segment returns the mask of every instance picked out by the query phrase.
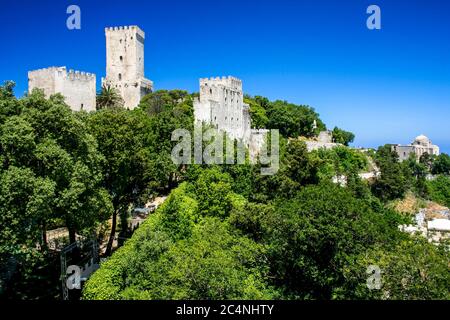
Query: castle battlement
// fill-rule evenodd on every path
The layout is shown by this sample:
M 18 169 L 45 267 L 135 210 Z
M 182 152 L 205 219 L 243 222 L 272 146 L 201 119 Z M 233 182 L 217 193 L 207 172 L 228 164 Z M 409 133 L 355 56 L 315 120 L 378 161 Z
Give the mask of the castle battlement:
M 90 81 L 96 79 L 96 75 L 93 73 L 69 69 L 69 72 L 65 66 L 59 67 L 53 66 L 51 67 L 38 69 L 28 72 L 29 78 L 38 77 L 59 77 L 68 79 L 73 80 Z
M 215 85 L 218 86 L 220 85 L 225 86 L 239 90 L 239 89 L 242 90 L 242 81 L 239 79 L 235 77 L 231 76 L 223 76 L 221 77 L 201 78 L 200 81 L 200 86 L 208 85 L 213 86 Z
M 69 72 L 67 72 L 64 74 L 62 75 L 64 76 L 68 79 L 74 81 L 80 80 L 81 81 L 91 81 L 96 79 L 96 75 L 92 73 L 82 71 L 74 70 L 69 70 Z
M 37 69 L 35 70 L 29 71 L 28 74 L 44 73 L 47 72 L 62 71 L 66 71 L 66 67 L 56 66 L 52 66 L 50 67 Z
M 135 29 L 139 29 L 138 27 L 133 25 L 134 26 L 121 26 L 107 27 L 106 26 L 105 31 L 111 31 L 126 30 L 130 29 L 131 30 Z
M 137 26 L 135 25 L 131 25 L 133 26 L 123 26 L 107 27 L 105 28 L 105 32 L 106 34 L 110 33 L 119 32 L 127 32 L 136 33 L 142 37 L 143 38 L 145 38 L 145 32 Z

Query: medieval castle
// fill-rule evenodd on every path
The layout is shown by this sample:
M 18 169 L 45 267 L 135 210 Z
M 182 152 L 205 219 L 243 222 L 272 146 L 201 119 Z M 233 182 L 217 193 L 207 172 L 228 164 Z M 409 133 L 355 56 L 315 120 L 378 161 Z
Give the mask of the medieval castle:
M 113 87 L 118 91 L 124 100 L 124 107 L 132 109 L 138 105 L 142 97 L 153 90 L 153 82 L 144 78 L 144 44 L 145 34 L 138 26 L 126 26 L 124 27 L 105 28 L 107 57 L 106 62 L 106 77 L 102 79 L 102 85 Z M 96 78 L 95 74 L 71 70 L 67 72 L 66 67 L 52 67 L 33 71 L 28 72 L 29 93 L 35 88 L 41 88 L 47 97 L 56 93 L 61 93 L 66 99 L 66 103 L 75 111 L 83 110 L 88 111 L 96 110 Z
M 226 133 L 231 137 L 242 141 L 252 149 L 258 150 L 263 143 L 267 130 L 252 130 L 250 121 L 249 106 L 244 103 L 244 96 L 242 88 L 242 81 L 234 77 L 200 79 L 200 97 L 194 101 L 194 113 L 196 122 L 209 124 Z M 135 108 L 139 103 L 141 98 L 153 90 L 153 82 L 144 77 L 144 45 L 145 33 L 137 26 L 118 27 L 105 28 L 106 42 L 106 77 L 102 79 L 102 85 L 112 87 L 119 92 L 124 101 L 124 106 L 129 109 Z M 35 88 L 42 89 L 47 97 L 60 92 L 65 98 L 68 105 L 75 111 L 96 111 L 96 74 L 70 70 L 66 71 L 66 67 L 51 67 L 43 69 L 28 72 L 29 93 Z
M 206 123 L 228 134 L 231 138 L 243 141 L 250 148 L 250 153 L 257 154 L 262 147 L 268 130 L 262 129 L 251 129 L 251 122 L 248 104 L 244 103 L 242 81 L 234 77 L 200 78 L 199 98 L 194 100 L 194 115 L 196 123 Z M 134 109 L 140 102 L 141 98 L 153 90 L 153 82 L 144 77 L 144 47 L 145 33 L 137 26 L 116 27 L 105 28 L 106 44 L 106 77 L 102 79 L 102 85 L 111 87 L 117 90 L 123 99 L 125 108 Z M 41 88 L 47 97 L 56 93 L 61 93 L 65 98 L 66 103 L 75 111 L 96 111 L 96 74 L 71 70 L 67 71 L 66 67 L 50 67 L 28 72 L 29 93 L 35 88 Z M 432 155 L 439 155 L 439 148 L 431 143 L 427 137 L 420 136 L 410 145 L 406 146 L 396 145 L 391 148 L 399 154 L 400 161 L 407 159 L 411 153 L 418 157 L 426 152 Z M 306 141 L 309 151 L 320 148 L 333 148 L 339 144 L 332 143 L 331 132 L 322 132 L 317 141 Z

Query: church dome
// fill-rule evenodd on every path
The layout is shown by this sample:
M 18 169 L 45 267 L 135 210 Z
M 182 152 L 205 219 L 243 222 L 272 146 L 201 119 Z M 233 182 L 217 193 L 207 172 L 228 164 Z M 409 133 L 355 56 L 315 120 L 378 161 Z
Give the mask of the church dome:
M 425 146 L 431 144 L 431 142 L 429 138 L 424 135 L 420 135 L 416 137 L 414 141 L 414 144 L 424 145 Z

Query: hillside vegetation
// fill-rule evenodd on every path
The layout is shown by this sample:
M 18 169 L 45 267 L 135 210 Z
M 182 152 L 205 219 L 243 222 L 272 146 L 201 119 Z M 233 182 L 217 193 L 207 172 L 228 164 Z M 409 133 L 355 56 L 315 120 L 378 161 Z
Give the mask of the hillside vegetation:
M 326 126 L 312 108 L 281 101 L 272 102 L 262 97 L 247 97 L 254 127 L 280 129 L 280 170 L 273 176 L 261 175 L 260 165 L 178 165 L 169 158 L 174 144 L 171 140 L 173 130 L 181 128 L 193 131 L 192 95 L 180 90 L 158 91 L 143 98 L 139 107 L 131 111 L 105 104 L 96 113 L 72 112 L 59 94 L 48 99 L 38 90 L 18 100 L 13 96 L 13 83 L 7 82 L 0 90 L 0 266 L 14 260 L 21 282 L 10 285 L 4 290 L 8 295 L 23 298 L 40 298 L 35 291 L 44 281 L 34 275 L 45 261 L 52 261 L 44 231 L 58 227 L 68 227 L 72 241 L 76 235 L 96 236 L 99 229 L 111 218 L 112 224 L 106 253 L 107 259 L 88 281 L 83 290 L 83 299 L 449 299 L 450 275 L 448 271 L 449 252 L 445 244 L 436 246 L 421 238 L 399 232 L 398 225 L 411 222 L 409 217 L 394 210 L 390 204 L 411 192 L 417 197 L 447 204 L 450 197 L 450 166 L 446 155 L 400 162 L 389 146 L 382 146 L 372 155 L 382 174 L 373 182 L 362 181 L 357 174 L 371 167 L 367 155 L 345 146 L 332 150 L 309 152 L 298 136 L 313 137 Z M 159 194 L 169 194 L 168 198 L 117 251 L 113 252 L 112 241 L 117 231 L 126 237 L 130 205 L 140 205 Z M 378 265 L 383 272 L 381 290 L 370 290 L 367 286 L 367 267 Z M 337 128 L 333 138 L 346 146 L 354 139 L 353 134 Z M 347 186 L 330 183 L 335 175 L 346 175 Z M 426 180 L 428 172 L 438 177 L 431 181 Z

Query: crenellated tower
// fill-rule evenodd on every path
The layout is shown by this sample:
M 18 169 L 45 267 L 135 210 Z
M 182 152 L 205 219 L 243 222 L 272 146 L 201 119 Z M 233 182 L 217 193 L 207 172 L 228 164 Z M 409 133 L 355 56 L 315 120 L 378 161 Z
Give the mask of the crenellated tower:
M 200 79 L 200 95 L 199 99 L 194 101 L 194 115 L 197 122 L 204 122 L 212 125 L 225 132 L 231 137 L 237 139 L 241 139 L 248 143 L 250 138 L 251 130 L 249 107 L 243 100 L 242 80 L 230 76 L 226 77 L 204 78 Z
M 144 77 L 144 49 L 145 33 L 137 26 L 125 26 L 123 27 L 117 27 L 105 28 L 106 42 L 106 77 L 102 79 L 102 84 L 108 86 L 115 88 L 121 95 L 124 100 L 126 108 L 133 109 L 138 105 L 142 97 L 153 91 L 153 83 Z
M 30 94 L 34 88 L 38 88 L 42 90 L 47 98 L 54 94 L 59 93 L 65 97 L 66 104 L 70 106 L 73 111 L 92 111 L 96 110 L 96 76 L 92 73 L 71 70 L 67 71 L 66 67 L 49 67 L 28 72 L 28 86 Z

